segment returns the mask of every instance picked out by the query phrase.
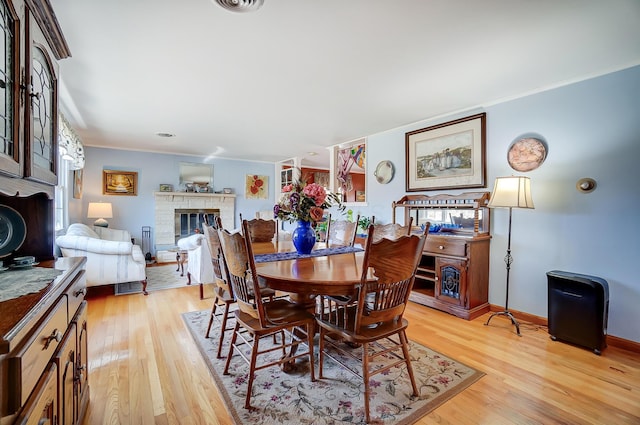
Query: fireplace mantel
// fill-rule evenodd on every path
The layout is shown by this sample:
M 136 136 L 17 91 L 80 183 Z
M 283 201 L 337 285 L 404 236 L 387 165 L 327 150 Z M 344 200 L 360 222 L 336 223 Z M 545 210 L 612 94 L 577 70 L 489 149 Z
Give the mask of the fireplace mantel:
M 224 228 L 233 229 L 235 220 L 235 194 L 195 193 L 197 192 L 154 192 L 155 204 L 155 239 L 156 249 L 161 249 L 175 245 L 175 209 L 218 209 L 220 212 L 220 217 Z
M 228 198 L 235 199 L 237 195 L 235 194 L 226 194 L 210 193 L 188 192 L 162 192 L 158 191 L 153 194 L 157 197 L 162 196 L 179 197 L 194 198 L 219 198 L 223 200 L 223 201 Z

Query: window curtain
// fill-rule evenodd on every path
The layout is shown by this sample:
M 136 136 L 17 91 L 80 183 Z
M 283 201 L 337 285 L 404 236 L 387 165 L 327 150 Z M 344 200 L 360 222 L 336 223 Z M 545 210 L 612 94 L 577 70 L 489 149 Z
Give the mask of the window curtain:
M 69 170 L 79 170 L 83 168 L 85 164 L 85 158 L 84 149 L 81 141 L 63 114 L 59 114 L 58 133 L 58 146 L 61 157 L 65 160 L 69 162 Z

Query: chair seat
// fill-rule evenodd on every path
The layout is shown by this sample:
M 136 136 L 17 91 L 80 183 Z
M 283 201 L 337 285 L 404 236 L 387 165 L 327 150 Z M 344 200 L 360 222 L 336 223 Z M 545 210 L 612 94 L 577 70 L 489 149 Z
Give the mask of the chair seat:
M 278 299 L 264 304 L 267 321 L 273 324 L 273 328 L 278 328 L 283 324 L 291 325 L 291 327 L 300 326 L 310 321 L 315 322 L 315 317 L 308 311 L 302 307 L 283 299 Z M 262 327 L 258 318 L 237 309 L 235 313 L 236 319 L 246 327 L 250 329 L 254 332 L 264 334 L 274 330 L 270 327 Z
M 217 286 L 214 290 L 215 300 L 217 301 L 221 301 L 224 303 L 235 303 L 235 299 L 234 298 L 228 291 L 223 288 L 225 287 Z
M 358 344 L 372 342 L 387 337 L 407 328 L 409 322 L 403 318 L 401 320 L 393 322 L 387 322 L 377 326 L 362 327 L 356 331 L 342 327 L 340 322 L 336 326 L 335 314 L 327 321 L 317 320 L 318 325 L 322 327 L 336 339 L 340 339 L 344 341 Z M 350 305 L 347 310 L 347 323 L 355 323 L 356 310 L 356 305 Z

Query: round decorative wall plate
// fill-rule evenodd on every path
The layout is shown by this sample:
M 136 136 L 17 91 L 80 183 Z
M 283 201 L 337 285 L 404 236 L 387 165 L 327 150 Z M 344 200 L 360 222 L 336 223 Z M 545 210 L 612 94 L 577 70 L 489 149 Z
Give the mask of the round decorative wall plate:
M 508 150 L 507 159 L 511 168 L 517 171 L 524 172 L 535 170 L 545 161 L 547 154 L 547 143 L 542 139 L 531 137 L 521 137 L 523 138 L 518 138 L 512 142 Z
M 394 167 L 392 162 L 387 160 L 379 162 L 376 168 L 374 174 L 378 183 L 382 184 L 386 184 L 390 182 L 393 178 L 394 174 Z
M 26 224 L 23 217 L 18 212 L 12 208 L 4 205 L 0 205 L 0 258 L 7 256 L 20 247 L 23 243 L 26 237 Z

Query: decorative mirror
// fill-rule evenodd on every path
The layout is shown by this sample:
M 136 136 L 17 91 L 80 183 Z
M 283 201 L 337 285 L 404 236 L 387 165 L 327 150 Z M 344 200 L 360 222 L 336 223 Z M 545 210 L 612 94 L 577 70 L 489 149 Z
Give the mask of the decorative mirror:
M 184 162 L 180 162 L 180 187 L 188 192 L 213 192 L 213 166 L 208 164 L 204 164 Z

